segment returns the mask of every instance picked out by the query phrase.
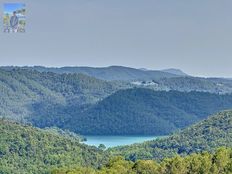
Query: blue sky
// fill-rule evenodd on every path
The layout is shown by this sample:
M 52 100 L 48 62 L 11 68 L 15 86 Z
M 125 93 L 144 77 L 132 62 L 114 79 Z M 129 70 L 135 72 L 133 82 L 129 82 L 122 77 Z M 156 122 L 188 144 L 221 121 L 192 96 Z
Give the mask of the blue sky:
M 2 6 L 4 6 L 4 13 L 10 13 L 10 14 L 17 10 L 21 9 L 25 7 L 25 4 L 21 3 L 6 3 Z
M 23 34 L 8 35 L 0 32 L 0 65 L 23 65 L 66 66 L 92 66 L 96 67 L 116 65 L 128 66 L 138 68 L 156 69 L 173 68 L 179 68 L 187 73 L 198 76 L 203 76 L 232 77 L 232 9 L 232 0 L 16 0 L 26 4 L 27 16 L 27 32 Z M 8 0 L 0 0 L 0 5 L 5 3 Z

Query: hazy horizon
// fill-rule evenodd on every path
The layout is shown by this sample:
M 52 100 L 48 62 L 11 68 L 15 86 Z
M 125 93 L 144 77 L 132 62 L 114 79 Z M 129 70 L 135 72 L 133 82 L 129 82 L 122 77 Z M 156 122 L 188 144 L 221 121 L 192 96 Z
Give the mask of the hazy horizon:
M 0 31 L 0 66 L 41 66 L 52 67 L 75 66 L 103 67 L 112 66 L 123 66 L 135 68 L 144 68 L 154 70 L 158 70 L 171 68 L 180 69 L 184 72 L 193 76 L 210 77 L 232 77 L 232 34 L 232 22 L 230 16 L 232 16 L 232 1 L 224 0 L 221 1 L 211 0 L 202 1 L 198 0 L 193 1 L 151 0 L 144 1 L 140 0 L 117 1 L 109 0 L 101 0 L 97 1 L 89 0 L 69 0 L 65 1 L 45 0 L 36 1 L 28 0 L 19 0 L 16 2 L 22 2 L 26 4 L 26 33 L 7 34 Z M 3 5 L 6 1 L 0 0 L 0 4 L 3 8 Z M 0 16 L 4 12 L 0 9 Z
M 75 66 L 70 65 L 66 66 L 65 65 L 63 66 L 52 66 L 36 65 L 0 65 L 0 69 L 2 67 L 14 67 L 18 68 L 17 67 L 21 68 L 26 67 L 37 67 L 54 68 L 61 68 L 72 67 L 70 68 L 80 67 L 97 68 L 107 68 L 116 66 L 117 67 L 123 67 L 136 69 L 140 70 L 157 71 L 161 71 L 173 69 L 182 71 L 182 72 L 187 74 L 188 75 L 195 77 L 210 78 L 227 78 L 232 79 L 229 75 L 229 77 L 217 76 L 206 76 L 200 75 L 196 76 L 188 73 L 182 70 L 182 69 L 170 67 L 171 68 L 155 69 L 150 69 L 142 67 L 132 67 L 120 65 L 116 65 L 102 66 L 77 66 L 73 65 Z

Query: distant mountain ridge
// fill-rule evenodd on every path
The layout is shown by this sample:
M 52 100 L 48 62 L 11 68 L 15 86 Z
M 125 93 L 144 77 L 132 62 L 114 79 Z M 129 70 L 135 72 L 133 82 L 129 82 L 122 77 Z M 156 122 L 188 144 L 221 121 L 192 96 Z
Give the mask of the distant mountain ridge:
M 181 70 L 179 69 L 172 68 L 168 69 L 164 69 L 160 71 L 166 72 L 177 75 L 182 76 L 189 76 L 189 75 L 185 73 Z
M 83 67 L 61 67 L 61 68 L 37 66 L 33 67 L 19 67 L 9 66 L 7 67 L 0 67 L 0 69 L 11 71 L 15 69 L 36 71 L 41 72 L 50 72 L 58 74 L 82 74 L 102 80 L 109 81 L 115 81 L 115 83 L 123 82 L 124 83 L 129 83 L 133 86 L 150 88 L 156 90 L 166 90 L 164 91 L 174 90 L 186 92 L 193 91 L 206 92 L 223 94 L 228 93 L 232 93 L 232 80 L 224 78 L 210 78 L 196 77 L 190 76 L 177 69 L 171 69 L 156 71 L 144 69 L 138 69 L 126 67 L 118 66 L 112 66 L 103 68 Z M 167 71 L 169 72 L 162 72 Z
M 124 81 L 141 80 L 153 80 L 162 78 L 166 78 L 182 76 L 184 75 L 178 75 L 174 73 L 174 74 L 167 72 L 155 70 L 148 70 L 144 71 L 144 70 L 127 67 L 119 66 L 99 67 L 100 68 L 90 67 L 63 67 L 59 68 L 51 67 L 36 66 L 32 67 L 21 67 L 19 68 L 27 69 L 31 69 L 36 70 L 40 72 L 52 72 L 61 74 L 64 73 L 80 73 L 100 79 L 109 81 L 118 80 Z M 8 66 L 10 67 L 3 67 L 1 68 L 9 69 L 18 68 L 16 67 L 12 67 Z

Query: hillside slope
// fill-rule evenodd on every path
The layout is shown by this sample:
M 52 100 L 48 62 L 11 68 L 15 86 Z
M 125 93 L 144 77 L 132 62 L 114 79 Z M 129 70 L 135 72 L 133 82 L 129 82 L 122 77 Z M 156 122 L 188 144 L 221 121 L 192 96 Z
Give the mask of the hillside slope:
M 199 92 L 185 92 L 171 91 L 167 92 L 163 91 L 157 91 L 141 88 L 121 90 L 113 94 L 76 116 L 73 116 L 66 128 L 82 134 L 121 135 L 140 135 L 138 134 L 147 135 L 165 135 L 180 128 L 185 127 L 197 121 L 205 118 L 209 115 L 217 112 L 221 110 L 232 108 L 232 95 L 222 95 Z
M 108 153 L 96 148 L 87 146 L 79 143 L 79 138 L 72 134 L 51 130 L 47 130 L 37 129 L 32 127 L 11 122 L 4 120 L 0 120 L 0 173 L 5 174 L 38 174 L 50 174 L 48 173 L 57 174 L 71 173 L 82 174 L 104 174 L 109 173 L 120 174 L 143 174 L 141 173 L 164 174 L 171 173 L 176 174 L 199 173 L 231 173 L 231 149 L 221 148 L 214 153 L 205 152 L 200 154 L 192 154 L 185 157 L 181 157 L 177 156 L 173 158 L 169 158 L 158 162 L 150 160 L 139 160 L 135 162 L 125 160 L 121 157 L 111 157 Z
M 213 151 L 217 148 L 223 146 L 228 147 L 232 147 L 232 111 L 224 111 L 212 116 L 207 119 L 200 122 L 185 129 L 178 133 L 176 133 L 166 138 L 150 141 L 144 143 L 131 145 L 132 146 L 127 146 L 117 147 L 110 150 L 114 155 L 123 155 L 127 158 L 132 160 L 143 159 L 162 159 L 162 158 L 175 156 L 177 154 L 183 155 L 190 154 L 195 152 L 208 151 Z
M 0 69 L 0 117 L 9 117 L 24 122 L 30 122 L 35 126 L 43 128 L 53 126 L 69 129 L 75 132 L 83 134 L 108 135 L 165 135 L 176 130 L 187 126 L 206 117 L 207 115 L 212 114 L 221 110 L 232 108 L 232 95 L 222 95 L 199 92 L 157 91 L 149 89 L 132 88 L 132 86 L 124 82 L 109 82 L 91 77 L 81 74 L 59 74 L 48 72 L 40 72 L 18 68 L 9 70 Z
M 35 71 L 19 69 L 7 70 L 0 69 L 0 116 L 5 117 L 9 117 L 20 120 L 24 120 L 32 117 L 37 120 L 44 119 L 40 117 L 49 117 L 48 123 L 51 122 L 50 124 L 44 126 L 52 125 L 54 121 L 59 121 L 59 118 L 63 118 L 68 117 L 68 114 L 64 114 L 68 108 L 72 107 L 79 110 L 79 107 L 88 104 L 93 104 L 118 90 L 127 86 L 121 83 L 106 82 L 81 74 L 64 74 L 46 73 L 42 73 Z
M 30 173 L 37 173 L 44 174 L 49 172 L 51 168 L 57 167 L 61 167 L 66 166 L 72 167 L 73 165 L 97 167 L 105 162 L 107 156 L 104 152 L 96 148 L 85 145 L 80 143 L 78 138 L 62 135 L 55 132 L 54 131 L 38 129 L 28 126 L 0 119 L 0 173 L 5 174 L 10 174 L 15 173 L 19 174 Z

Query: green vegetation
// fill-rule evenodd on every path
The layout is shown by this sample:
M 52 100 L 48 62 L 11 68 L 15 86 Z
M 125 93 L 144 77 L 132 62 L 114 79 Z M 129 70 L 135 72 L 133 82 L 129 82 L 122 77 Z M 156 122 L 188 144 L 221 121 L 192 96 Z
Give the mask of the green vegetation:
M 22 121 L 29 121 L 40 127 L 55 126 L 61 127 L 65 120 L 71 117 L 70 111 L 76 110 L 76 112 L 87 107 L 86 105 L 93 104 L 111 94 L 121 88 L 125 88 L 125 84 L 119 83 L 107 82 L 90 77 L 80 74 L 66 74 L 44 73 L 29 70 L 19 69 L 6 70 L 0 69 L 0 116 L 13 118 Z
M 0 117 L 9 117 L 22 122 L 29 122 L 36 126 L 41 128 L 54 126 L 81 134 L 104 135 L 165 135 L 203 119 L 208 115 L 215 113 L 221 110 L 232 108 L 232 94 L 221 95 L 204 92 L 199 92 L 157 91 L 145 88 L 137 88 L 131 89 L 133 86 L 122 82 L 108 82 L 81 74 L 57 74 L 50 72 L 41 72 L 30 70 L 26 68 L 0 68 Z M 195 88 L 193 84 L 197 84 L 196 78 L 189 77 L 169 78 L 170 84 L 182 84 L 188 88 L 189 85 Z M 216 84 L 223 84 L 229 80 L 212 79 Z M 207 88 L 207 83 L 201 87 L 203 91 Z M 160 79 L 160 84 L 166 79 Z M 178 87 L 177 90 L 185 90 Z M 110 67 L 116 69 L 121 67 Z M 182 83 L 181 79 L 185 79 Z M 231 83 L 228 82 L 227 86 Z
M 187 91 L 185 92 L 192 91 L 198 91 L 203 92 L 218 93 L 223 94 L 228 93 L 232 93 L 232 80 L 225 79 L 221 78 L 204 78 L 194 77 L 186 76 L 188 77 L 184 77 L 164 78 L 157 81 L 155 81 L 158 85 L 158 89 L 174 90 L 181 91 Z
M 177 156 L 172 158 L 168 158 L 159 163 L 155 161 L 149 160 L 140 160 L 135 162 L 127 161 L 120 157 L 115 157 L 111 159 L 107 165 L 100 169 L 96 170 L 89 168 L 82 168 L 78 167 L 70 169 L 65 168 L 61 169 L 56 169 L 52 171 L 52 174 L 232 174 L 232 149 L 221 148 L 216 151 L 216 153 L 212 154 L 205 152 L 198 154 L 192 154 L 188 156 L 184 157 Z
M 80 143 L 81 139 L 79 136 L 68 131 L 64 131 L 56 128 L 42 129 L 34 128 L 30 126 L 20 124 L 2 119 L 0 122 L 0 174 L 22 174 L 26 173 L 57 174 L 231 174 L 232 172 L 232 125 L 232 111 L 223 111 L 205 120 L 169 137 L 134 145 L 121 147 L 105 150 L 104 145 L 100 145 L 99 148 L 88 146 Z M 119 155 L 125 155 L 121 158 Z
M 129 146 L 123 146 L 110 149 L 109 150 L 112 154 L 117 155 L 123 155 L 127 159 L 135 161 L 139 159 L 162 159 L 168 157 L 172 157 L 178 154 L 184 156 L 192 153 L 206 151 L 212 152 L 217 148 L 223 146 L 228 147 L 232 147 L 232 111 L 224 111 L 212 116 L 207 119 L 187 128 L 180 132 L 172 135 L 166 138 L 162 138 L 157 140 L 150 141 L 140 144 L 136 144 Z
M 0 117 L 9 117 L 24 122 L 29 122 L 36 126 L 41 128 L 55 126 L 64 129 L 83 134 L 112 135 L 130 135 L 141 134 L 146 135 L 150 134 L 155 135 L 165 135 L 178 129 L 183 128 L 212 114 L 221 110 L 232 108 L 232 95 L 227 94 L 223 95 L 199 92 L 157 91 L 149 89 L 139 89 L 141 88 L 128 89 L 133 86 L 120 82 L 108 82 L 100 80 L 80 74 L 57 74 L 49 72 L 41 72 L 19 68 L 7 70 L 0 69 Z
M 157 91 L 145 88 L 132 88 L 132 85 L 122 82 L 108 82 L 80 74 L 57 74 L 50 72 L 40 72 L 28 69 L 16 68 L 0 68 L 0 117 L 12 118 L 16 120 L 28 124 L 21 124 L 4 118 L 0 119 L 0 174 L 50 174 L 130 174 L 232 174 L 232 111 L 221 112 L 204 120 L 209 115 L 225 109 L 232 109 L 232 94 L 219 95 L 215 93 L 229 93 L 232 86 L 231 81 L 223 79 L 208 79 L 189 77 L 180 77 L 160 79 L 153 81 L 159 85 L 160 89 L 173 90 L 179 91 Z M 102 144 L 97 147 L 84 145 L 82 137 L 70 131 L 86 134 L 109 135 L 142 134 L 165 135 L 175 131 L 179 131 L 165 138 L 128 146 L 124 146 L 108 149 Z M 128 73 L 127 78 L 136 77 L 137 70 L 125 68 L 123 73 Z M 110 67 L 113 73 L 123 67 Z M 203 121 L 186 128 L 191 124 L 201 120 Z M 29 123 L 42 128 L 33 128 Z M 117 74 L 112 78 L 119 78 Z M 101 77 L 108 76 L 103 73 Z M 104 70 L 99 72 L 109 72 Z M 92 72 L 87 68 L 88 72 Z
M 27 125 L 21 125 L 17 123 L 4 120 L 0 120 L 0 174 L 15 174 L 13 173 L 21 174 L 28 174 L 37 173 L 41 174 L 50 173 L 51 169 L 59 167 L 69 167 L 71 168 L 76 165 L 84 167 L 90 166 L 96 168 L 105 163 L 108 157 L 109 156 L 100 149 L 93 147 L 88 146 L 80 143 L 80 139 L 77 135 L 67 132 L 55 129 L 48 129 L 44 130 L 31 127 Z
M 132 89 L 120 90 L 106 98 L 96 104 L 72 119 L 66 126 L 64 127 L 80 134 L 111 135 L 156 135 L 165 135 L 203 119 L 210 115 L 219 111 L 232 108 L 232 95 L 222 95 L 200 92 L 188 92 L 168 91 L 170 92 L 162 91 L 156 91 L 149 89 L 136 88 Z
M 64 129 L 68 129 L 71 131 L 85 135 L 87 134 L 98 135 L 165 135 L 203 119 L 209 115 L 222 110 L 232 108 L 232 94 L 227 94 L 223 95 L 198 92 L 158 91 L 142 88 L 126 89 L 133 86 L 120 82 L 108 82 L 84 75 L 80 74 L 57 74 L 49 72 L 41 72 L 20 68 L 6 70 L 0 68 L 0 117 L 12 118 L 22 122 L 28 122 L 40 128 L 55 126 Z

